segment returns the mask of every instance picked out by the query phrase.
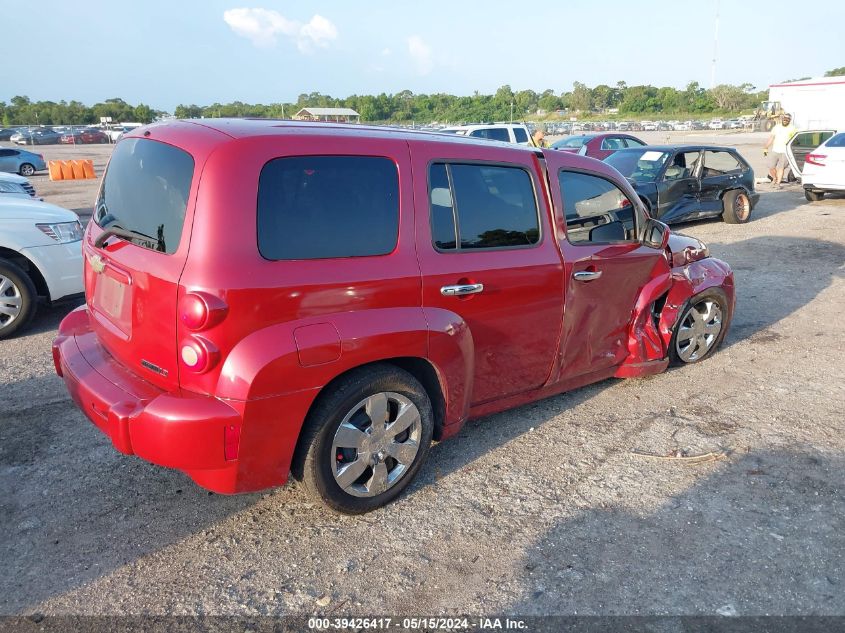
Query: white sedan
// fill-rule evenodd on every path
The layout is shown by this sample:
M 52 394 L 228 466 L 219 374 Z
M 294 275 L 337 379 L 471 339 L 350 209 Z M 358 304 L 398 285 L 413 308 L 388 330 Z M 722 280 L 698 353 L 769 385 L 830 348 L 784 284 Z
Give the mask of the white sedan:
M 81 241 L 83 232 L 78 216 L 73 212 L 51 204 L 9 196 L 0 196 L 0 339 L 10 336 L 27 325 L 35 314 L 39 300 L 50 303 L 81 296 L 83 288 Z
M 803 155 L 803 165 L 798 164 L 794 166 L 800 169 L 801 179 L 806 199 L 812 202 L 821 200 L 827 192 L 845 192 L 845 131 L 832 135 L 814 149 Z M 802 139 L 793 139 L 790 145 L 790 157 L 793 161 L 802 159 L 800 150 L 795 146 L 796 142 L 799 146 Z M 815 132 L 803 132 L 796 136 L 813 134 Z

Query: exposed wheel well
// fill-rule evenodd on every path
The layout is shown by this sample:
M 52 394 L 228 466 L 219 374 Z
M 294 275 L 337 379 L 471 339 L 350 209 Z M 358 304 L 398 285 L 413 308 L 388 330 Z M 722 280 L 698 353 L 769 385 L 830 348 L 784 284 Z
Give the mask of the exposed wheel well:
M 409 373 L 420 382 L 430 399 L 434 416 L 434 427 L 433 440 L 440 440 L 445 420 L 445 400 L 436 371 L 429 361 L 415 357 L 398 357 L 381 360 L 351 368 L 337 376 L 322 388 L 310 406 L 298 438 L 291 466 L 291 473 L 295 479 L 301 479 L 302 469 L 302 463 L 307 447 L 301 445 L 308 418 L 323 396 L 330 391 L 333 386 L 349 374 L 371 366 L 382 365 L 392 365 Z
M 45 280 L 37 267 L 30 260 L 20 253 L 11 249 L 0 247 L 0 259 L 4 259 L 10 261 L 18 266 L 29 276 L 33 283 L 39 296 L 50 300 L 49 289 Z

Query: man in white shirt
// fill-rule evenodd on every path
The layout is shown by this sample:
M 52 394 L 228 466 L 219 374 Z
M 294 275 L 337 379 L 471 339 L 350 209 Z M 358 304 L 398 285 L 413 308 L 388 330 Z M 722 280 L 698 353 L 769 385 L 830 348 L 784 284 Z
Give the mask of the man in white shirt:
M 791 114 L 784 113 L 780 122 L 772 129 L 771 134 L 763 150 L 764 154 L 769 156 L 768 161 L 769 173 L 776 188 L 781 188 L 781 183 L 784 171 L 788 164 L 786 156 L 786 148 L 787 144 L 792 137 L 797 132 L 797 128 L 791 123 Z

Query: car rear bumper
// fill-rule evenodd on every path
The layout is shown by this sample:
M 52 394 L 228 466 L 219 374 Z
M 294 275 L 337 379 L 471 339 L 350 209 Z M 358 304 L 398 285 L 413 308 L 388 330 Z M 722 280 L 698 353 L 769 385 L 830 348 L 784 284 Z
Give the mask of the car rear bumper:
M 817 191 L 845 191 L 845 183 L 818 183 L 802 182 L 804 190 Z
M 52 348 L 56 372 L 63 379 L 72 398 L 89 420 L 108 437 L 117 450 L 128 455 L 134 454 L 152 463 L 181 470 L 203 487 L 221 493 L 249 492 L 285 483 L 299 430 L 313 395 L 306 402 L 299 393 L 280 402 L 281 398 L 267 398 L 257 402 L 232 401 L 196 394 L 183 390 L 167 392 L 147 382 L 119 363 L 103 349 L 91 327 L 86 306 L 82 306 L 69 314 L 62 322 Z M 297 424 L 285 424 L 279 420 L 279 410 L 295 415 L 302 410 Z

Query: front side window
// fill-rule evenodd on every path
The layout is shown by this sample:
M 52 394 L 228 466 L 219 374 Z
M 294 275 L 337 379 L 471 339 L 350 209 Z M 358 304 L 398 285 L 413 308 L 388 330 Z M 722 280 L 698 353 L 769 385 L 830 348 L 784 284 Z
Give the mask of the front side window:
M 538 209 L 530 175 L 523 168 L 506 166 L 473 164 L 433 164 L 429 172 L 431 220 L 434 246 L 440 250 L 464 250 L 531 246 L 539 242 L 540 234 Z
M 723 151 L 704 151 L 704 168 L 703 177 L 719 176 L 731 173 L 737 173 L 742 170 L 742 166 L 737 159 L 731 153 Z
M 261 256 L 271 260 L 293 260 L 355 257 L 384 255 L 393 251 L 398 241 L 399 215 L 399 186 L 397 165 L 389 158 L 362 156 L 303 156 L 278 158 L 267 163 L 260 173 L 258 193 L 258 243 Z
M 664 174 L 664 180 L 670 181 L 686 179 L 694 176 L 700 157 L 700 152 L 679 152 L 673 157 L 671 162 L 667 167 Z
M 559 182 L 564 205 L 568 242 L 577 245 L 585 245 L 599 243 L 635 242 L 637 233 L 635 207 L 625 194 L 614 184 L 604 178 L 587 174 L 562 170 L 559 174 Z
M 104 229 L 112 227 L 122 228 L 139 235 L 129 240 L 138 246 L 170 254 L 177 250 L 182 234 L 189 193 L 194 171 L 194 161 L 190 154 L 174 146 L 148 139 L 127 139 L 117 144 L 108 165 L 98 197 L 93 217 L 96 224 Z

